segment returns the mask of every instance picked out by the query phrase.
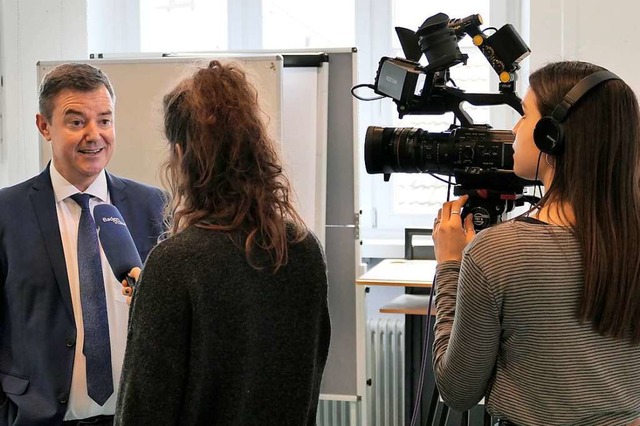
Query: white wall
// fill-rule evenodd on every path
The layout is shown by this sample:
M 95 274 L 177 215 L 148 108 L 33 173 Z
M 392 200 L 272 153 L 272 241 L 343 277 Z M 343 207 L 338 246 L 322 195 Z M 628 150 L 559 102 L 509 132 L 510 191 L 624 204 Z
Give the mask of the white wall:
M 636 92 L 640 95 L 640 74 L 637 70 L 640 65 L 640 56 L 638 52 L 637 25 L 634 18 L 640 13 L 640 3 L 635 0 L 530 0 L 531 19 L 530 24 L 530 46 L 532 50 L 529 67 L 534 70 L 550 61 L 565 59 L 593 62 L 614 72 L 624 79 Z
M 86 56 L 86 11 L 85 0 L 50 1 L 46 0 L 3 0 L 0 27 L 1 52 L 0 63 L 4 85 L 2 104 L 3 112 L 3 145 L 0 151 L 0 187 L 24 179 L 38 170 L 38 142 L 35 127 L 35 114 L 37 107 L 36 61 L 43 59 L 58 59 L 62 57 L 77 58 Z

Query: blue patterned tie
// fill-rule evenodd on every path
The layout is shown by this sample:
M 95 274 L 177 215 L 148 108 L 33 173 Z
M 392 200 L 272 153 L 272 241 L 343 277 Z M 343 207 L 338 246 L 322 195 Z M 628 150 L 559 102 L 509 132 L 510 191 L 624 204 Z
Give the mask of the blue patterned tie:
M 78 239 L 77 243 L 80 291 L 84 330 L 84 340 L 83 353 L 86 359 L 86 370 L 87 388 L 89 397 L 102 406 L 114 392 L 112 373 L 109 328 L 104 285 L 97 232 L 95 223 L 89 208 L 89 200 L 91 196 L 87 194 L 76 194 L 70 197 L 81 207 L 81 213 L 78 230 Z

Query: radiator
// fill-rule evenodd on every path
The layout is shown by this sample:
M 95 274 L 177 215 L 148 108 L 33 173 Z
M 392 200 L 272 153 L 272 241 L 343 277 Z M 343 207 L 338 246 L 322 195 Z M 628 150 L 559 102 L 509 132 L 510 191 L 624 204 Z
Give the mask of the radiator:
M 316 418 L 317 426 L 357 426 L 355 425 L 351 425 L 350 416 L 350 405 L 354 402 L 325 400 L 320 400 L 319 402 L 317 416 Z
M 367 377 L 371 379 L 371 385 L 367 389 L 367 426 L 404 426 L 404 319 L 388 318 L 379 318 L 367 320 L 366 337 L 366 368 Z M 317 426 L 357 426 L 350 423 L 349 410 L 351 403 L 339 401 L 321 400 L 318 405 Z
M 367 377 L 371 378 L 368 397 L 367 417 L 369 426 L 404 426 L 404 319 L 390 318 L 378 318 L 367 320 Z

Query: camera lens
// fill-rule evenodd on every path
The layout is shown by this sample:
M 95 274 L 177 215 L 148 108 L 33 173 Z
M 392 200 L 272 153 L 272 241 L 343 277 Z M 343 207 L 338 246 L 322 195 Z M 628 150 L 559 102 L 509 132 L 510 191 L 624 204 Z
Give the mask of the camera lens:
M 417 128 L 395 128 L 387 127 L 369 126 L 366 133 L 365 140 L 365 164 L 368 174 L 383 173 L 406 172 L 421 172 L 415 166 L 417 143 L 417 139 L 423 131 Z
M 454 144 L 444 143 L 450 139 L 450 133 L 433 133 L 417 128 L 398 128 L 369 126 L 365 138 L 365 164 L 368 174 L 385 173 L 420 173 L 428 171 L 439 173 L 445 173 L 451 171 L 449 164 L 454 155 Z

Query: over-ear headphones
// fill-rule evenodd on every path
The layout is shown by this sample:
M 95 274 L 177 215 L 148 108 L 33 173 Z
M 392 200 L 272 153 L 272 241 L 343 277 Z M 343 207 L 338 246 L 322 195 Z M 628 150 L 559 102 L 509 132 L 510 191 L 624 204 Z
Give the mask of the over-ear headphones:
M 546 116 L 541 118 L 536 125 L 533 134 L 534 142 L 538 149 L 544 153 L 555 155 L 561 153 L 564 148 L 564 129 L 562 124 L 566 119 L 571 108 L 576 103 L 586 94 L 591 90 L 600 84 L 606 81 L 615 79 L 620 80 L 618 76 L 609 71 L 598 71 L 580 80 L 564 97 L 562 101 L 553 110 L 551 116 Z

